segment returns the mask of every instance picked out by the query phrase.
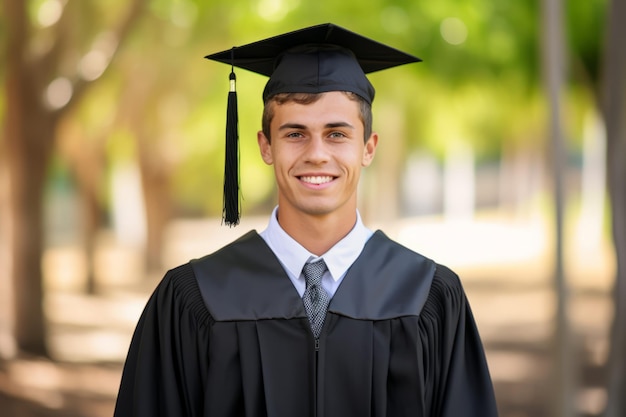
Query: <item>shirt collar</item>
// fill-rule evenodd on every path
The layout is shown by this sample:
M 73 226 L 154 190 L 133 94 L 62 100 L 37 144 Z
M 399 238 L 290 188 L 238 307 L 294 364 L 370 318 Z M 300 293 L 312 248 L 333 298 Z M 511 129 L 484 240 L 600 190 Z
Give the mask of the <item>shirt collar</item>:
M 340 279 L 359 256 L 363 248 L 373 232 L 364 226 L 358 210 L 355 224 L 351 231 L 328 251 L 319 257 L 311 253 L 285 232 L 278 222 L 277 217 L 278 206 L 273 211 L 267 228 L 260 234 L 264 239 L 290 274 L 294 277 L 299 277 L 305 263 L 323 258 L 334 281 Z

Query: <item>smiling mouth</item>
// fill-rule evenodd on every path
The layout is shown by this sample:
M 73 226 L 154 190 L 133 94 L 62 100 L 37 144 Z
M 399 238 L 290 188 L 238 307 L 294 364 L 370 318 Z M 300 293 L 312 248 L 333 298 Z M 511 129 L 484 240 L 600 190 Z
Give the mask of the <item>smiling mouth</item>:
M 319 185 L 331 182 L 334 178 L 335 177 L 329 176 L 302 176 L 300 177 L 299 177 L 301 181 L 310 184 Z

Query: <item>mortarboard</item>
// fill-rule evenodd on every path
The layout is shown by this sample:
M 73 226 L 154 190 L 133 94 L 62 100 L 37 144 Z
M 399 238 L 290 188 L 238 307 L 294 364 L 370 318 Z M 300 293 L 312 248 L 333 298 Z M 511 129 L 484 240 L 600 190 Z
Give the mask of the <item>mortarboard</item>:
M 320 93 L 334 91 L 347 91 L 357 94 L 371 104 L 374 98 L 375 91 L 365 74 L 409 63 L 420 62 L 418 58 L 333 24 L 328 23 L 301 29 L 209 55 L 204 58 L 231 65 L 229 97 L 228 101 L 226 135 L 226 163 L 225 168 L 223 220 L 229 225 L 236 225 L 239 221 L 238 137 L 235 82 L 234 66 L 270 77 L 263 92 L 264 101 L 279 93 Z

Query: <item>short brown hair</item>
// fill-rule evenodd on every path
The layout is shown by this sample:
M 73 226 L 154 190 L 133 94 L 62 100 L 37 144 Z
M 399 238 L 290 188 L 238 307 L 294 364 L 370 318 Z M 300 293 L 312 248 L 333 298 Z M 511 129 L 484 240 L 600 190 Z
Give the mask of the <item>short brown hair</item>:
M 295 102 L 299 104 L 305 105 L 313 103 L 320 99 L 323 93 L 279 93 L 269 98 L 265 101 L 262 119 L 262 130 L 267 139 L 271 142 L 270 129 L 271 122 L 274 116 L 274 105 L 281 105 L 290 102 Z M 349 92 L 343 92 L 350 100 L 358 102 L 359 108 L 360 118 L 364 126 L 364 142 L 370 137 L 372 132 L 373 118 L 371 106 L 367 101 L 355 93 Z

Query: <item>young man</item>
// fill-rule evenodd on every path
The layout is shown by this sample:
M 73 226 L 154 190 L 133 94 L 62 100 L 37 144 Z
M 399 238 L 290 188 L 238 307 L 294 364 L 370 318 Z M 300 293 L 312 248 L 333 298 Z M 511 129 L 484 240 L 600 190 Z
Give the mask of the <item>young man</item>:
M 278 203 L 263 233 L 250 232 L 215 253 L 168 271 L 149 301 L 132 339 L 116 406 L 115 416 L 292 417 L 361 417 L 368 416 L 491 417 L 497 415 L 492 386 L 480 339 L 460 281 L 452 271 L 390 240 L 380 231 L 373 232 L 364 226 L 357 211 L 357 186 L 361 170 L 373 161 L 379 138 L 371 128 L 371 104 L 375 92 L 364 73 L 373 67 L 388 67 L 418 60 L 333 25 L 319 25 L 211 56 L 240 67 L 266 60 L 257 56 L 269 45 L 269 80 L 264 93 L 263 129 L 257 138 L 263 161 L 273 166 L 278 187 Z

